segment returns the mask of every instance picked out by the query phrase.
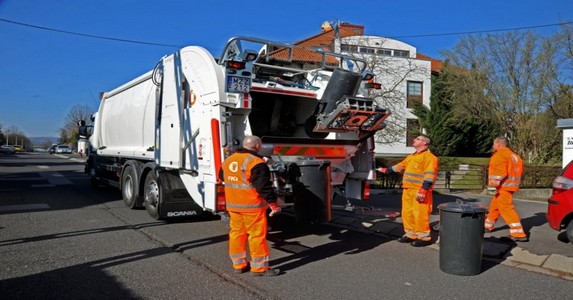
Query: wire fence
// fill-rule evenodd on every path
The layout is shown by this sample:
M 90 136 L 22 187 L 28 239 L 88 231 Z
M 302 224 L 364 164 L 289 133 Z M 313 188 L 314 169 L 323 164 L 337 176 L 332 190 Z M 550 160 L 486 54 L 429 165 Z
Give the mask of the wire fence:
M 438 172 L 438 176 L 434 185 L 434 189 L 465 190 L 484 190 L 487 186 L 487 166 L 466 164 L 468 165 L 449 166 L 445 166 Z M 553 181 L 561 171 L 561 166 L 549 166 L 525 165 L 520 188 L 551 188 Z M 383 189 L 401 189 L 402 175 L 398 173 L 386 174 L 378 173 L 378 178 L 370 184 L 372 188 Z

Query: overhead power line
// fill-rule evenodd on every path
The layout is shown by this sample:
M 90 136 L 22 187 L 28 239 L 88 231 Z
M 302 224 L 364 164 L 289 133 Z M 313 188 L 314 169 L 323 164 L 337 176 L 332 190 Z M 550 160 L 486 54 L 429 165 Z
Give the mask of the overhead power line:
M 122 42 L 139 44 L 164 47 L 177 48 L 183 47 L 180 45 L 166 44 L 160 43 L 141 41 L 132 40 L 109 37 L 102 36 L 69 31 L 24 23 L 0 18 L 0 21 L 17 25 L 38 29 L 55 32 L 100 39 Z M 519 27 L 498 29 L 494 29 L 474 31 L 457 32 L 445 33 L 423 34 L 412 35 L 390 36 L 388 38 L 396 39 L 401 38 L 412 38 L 427 37 L 444 36 L 459 35 L 483 33 L 523 30 L 559 26 L 573 24 L 573 20 L 569 22 L 565 22 L 541 25 Z
M 157 43 L 152 42 L 140 41 L 124 39 L 109 37 L 101 36 L 70 31 L 51 28 L 29 24 L 0 18 L 0 21 L 17 25 L 22 26 L 38 29 L 49 31 L 62 33 L 93 38 L 108 40 L 122 42 L 130 43 L 147 45 L 164 47 L 177 48 L 181 48 L 181 45 L 177 45 Z
M 405 38 L 428 37 L 438 36 L 461 35 L 470 34 L 485 33 L 498 32 L 507 31 L 511 31 L 531 29 L 550 27 L 560 26 L 564 25 L 573 24 L 573 21 L 569 22 L 565 22 L 557 23 L 542 25 L 529 26 L 521 27 L 510 28 L 498 29 L 483 30 L 477 31 L 455 32 L 449 33 L 422 34 L 416 35 L 410 35 L 396 36 L 388 37 L 393 39 L 400 38 Z

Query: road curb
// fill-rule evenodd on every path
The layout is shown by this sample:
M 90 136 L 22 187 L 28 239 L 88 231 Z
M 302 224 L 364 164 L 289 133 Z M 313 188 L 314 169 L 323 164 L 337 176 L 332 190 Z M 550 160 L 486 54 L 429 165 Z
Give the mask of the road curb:
M 482 259 L 494 262 L 505 266 L 514 267 L 530 271 L 564 279 L 569 281 L 573 281 L 573 258 L 557 254 L 545 255 L 540 255 L 532 253 L 522 248 L 505 243 L 500 242 L 496 242 L 488 238 L 484 238 Z M 382 216 L 358 215 L 348 215 L 352 212 L 335 212 L 331 221 L 324 224 L 363 233 L 379 236 L 390 239 L 396 239 L 402 236 L 404 232 L 401 224 L 396 222 L 395 219 Z M 439 237 L 438 240 L 427 248 L 433 249 L 439 251 Z

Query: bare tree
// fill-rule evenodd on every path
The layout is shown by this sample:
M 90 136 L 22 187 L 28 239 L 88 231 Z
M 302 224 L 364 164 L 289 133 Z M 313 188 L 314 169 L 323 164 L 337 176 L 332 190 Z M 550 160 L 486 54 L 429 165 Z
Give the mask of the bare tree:
M 89 105 L 83 104 L 79 104 L 72 107 L 68 113 L 65 120 L 64 127 L 60 129 L 60 142 L 62 143 L 73 144 L 77 142 L 78 138 L 78 121 L 83 120 L 89 120 L 94 111 Z
M 430 63 L 429 61 L 412 58 L 413 54 L 405 51 L 401 52 L 402 56 L 389 52 L 397 50 L 393 40 L 378 37 L 360 36 L 362 37 L 341 38 L 337 43 L 337 51 L 344 52 L 349 50 L 340 48 L 342 43 L 356 47 L 355 51 L 350 51 L 353 56 L 359 57 L 367 61 L 368 67 L 376 76 L 376 82 L 381 83 L 382 87 L 380 90 L 371 89 L 369 90 L 363 90 L 364 95 L 373 98 L 381 106 L 390 110 L 392 114 L 387 120 L 388 125 L 386 129 L 378 133 L 375 138 L 378 143 L 389 144 L 405 141 L 407 119 L 412 118 L 416 118 L 406 106 L 406 88 L 408 80 L 424 81 L 428 79 L 428 86 L 429 88 L 430 71 Z M 356 51 L 358 46 L 368 48 L 369 51 Z
M 547 124 L 548 120 L 539 116 L 550 106 L 547 99 L 555 99 L 562 87 L 561 80 L 558 70 L 559 61 L 556 57 L 557 50 L 551 37 L 545 39 L 530 32 L 510 32 L 497 35 L 492 34 L 463 37 L 453 51 L 445 52 L 448 62 L 456 67 L 449 70 L 457 73 L 448 84 L 455 94 L 455 111 L 459 118 L 478 116 L 482 119 L 490 121 L 497 125 L 500 131 L 510 137 L 514 149 L 530 162 L 543 161 L 542 154 L 554 133 L 548 134 Z

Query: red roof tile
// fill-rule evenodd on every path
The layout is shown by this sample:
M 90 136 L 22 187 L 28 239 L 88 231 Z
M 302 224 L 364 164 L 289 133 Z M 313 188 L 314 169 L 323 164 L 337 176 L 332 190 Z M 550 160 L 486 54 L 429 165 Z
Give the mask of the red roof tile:
M 433 72 L 437 72 L 437 73 L 441 72 L 441 71 L 443 67 L 443 63 L 441 60 L 435 59 L 423 54 L 419 53 L 417 53 L 416 58 L 420 59 L 429 60 L 431 61 L 431 71 Z
M 319 63 L 322 59 L 322 55 L 307 49 L 311 47 L 319 47 L 327 51 L 333 51 L 333 45 L 335 38 L 335 29 L 328 29 L 318 34 L 294 43 L 295 47 L 293 53 L 293 61 L 302 62 L 310 62 Z M 345 23 L 339 23 L 339 37 L 346 37 L 360 35 L 364 35 L 364 26 Z M 416 57 L 417 59 L 431 60 L 431 72 L 440 72 L 443 67 L 443 62 L 437 59 L 432 58 L 423 54 L 418 53 Z M 280 49 L 270 54 L 275 59 L 287 60 L 289 54 L 287 50 L 283 49 Z M 332 57 L 327 57 L 327 62 L 330 64 L 334 64 L 339 63 Z
M 335 37 L 335 29 L 329 29 L 301 41 L 295 43 L 295 48 L 293 52 L 293 61 L 304 62 L 322 62 L 322 55 L 307 49 L 311 47 L 319 47 L 327 51 L 333 52 L 333 44 Z M 363 35 L 364 31 L 364 26 L 345 23 L 341 23 L 339 27 L 339 37 L 344 37 L 358 35 Z M 283 49 L 275 51 L 271 55 L 273 58 L 286 60 L 288 57 L 288 51 Z M 339 63 L 333 57 L 327 57 L 327 62 L 332 64 Z

